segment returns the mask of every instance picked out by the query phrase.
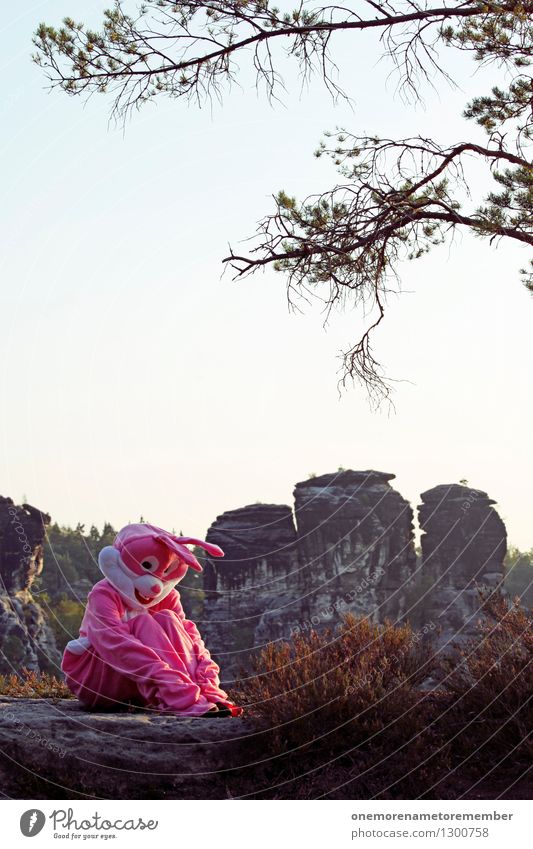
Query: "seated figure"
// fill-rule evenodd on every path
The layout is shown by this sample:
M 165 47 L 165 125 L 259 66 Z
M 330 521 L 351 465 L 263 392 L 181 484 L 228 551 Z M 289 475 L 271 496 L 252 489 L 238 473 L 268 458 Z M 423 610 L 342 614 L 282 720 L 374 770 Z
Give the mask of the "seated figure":
M 134 524 L 124 527 L 117 535 L 113 544 L 102 549 L 98 561 L 104 577 L 90 591 L 78 638 L 70 641 L 65 648 L 62 665 L 67 684 L 75 696 L 89 709 L 111 708 L 133 703 L 147 708 L 182 716 L 242 716 L 243 709 L 233 704 L 220 686 L 219 667 L 211 657 L 195 624 L 185 616 L 176 586 L 190 567 L 199 572 L 203 569 L 186 544 L 194 544 L 203 548 L 212 556 L 223 556 L 223 552 L 218 546 L 188 537 L 178 537 L 150 524 Z

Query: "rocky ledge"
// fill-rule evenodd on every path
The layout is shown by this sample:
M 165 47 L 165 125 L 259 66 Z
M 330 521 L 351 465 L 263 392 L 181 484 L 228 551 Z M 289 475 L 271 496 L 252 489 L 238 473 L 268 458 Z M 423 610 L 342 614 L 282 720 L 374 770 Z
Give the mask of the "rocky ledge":
M 261 733 L 246 719 L 192 719 L 144 712 L 98 713 L 84 711 L 76 700 L 28 699 L 11 698 L 0 696 L 0 785 L 4 797 L 69 799 L 86 798 L 138 798 L 225 799 L 247 794 L 253 787 L 254 762 L 261 759 Z

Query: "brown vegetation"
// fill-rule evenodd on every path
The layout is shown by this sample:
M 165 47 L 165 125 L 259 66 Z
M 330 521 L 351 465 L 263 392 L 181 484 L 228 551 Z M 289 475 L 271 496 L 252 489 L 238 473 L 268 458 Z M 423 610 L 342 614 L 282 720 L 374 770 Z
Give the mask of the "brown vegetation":
M 515 603 L 510 605 L 502 595 L 482 596 L 483 614 L 476 636 L 438 666 L 430 643 L 421 643 L 409 625 L 373 624 L 366 619 L 346 615 L 337 633 L 311 631 L 288 642 L 270 643 L 255 660 L 253 675 L 242 680 L 238 697 L 261 728 L 270 730 L 264 734 L 269 756 L 264 765 L 266 775 L 281 771 L 284 777 L 277 789 L 281 798 L 288 793 L 309 799 L 323 794 L 335 798 L 459 798 L 484 781 L 500 782 L 503 792 L 526 777 L 532 754 L 533 698 L 533 616 Z M 435 673 L 442 679 L 438 689 L 425 692 L 420 685 Z
M 45 672 L 36 672 L 23 668 L 19 674 L 0 675 L 0 695 L 21 698 L 73 698 L 72 694 L 64 682 L 55 676 Z

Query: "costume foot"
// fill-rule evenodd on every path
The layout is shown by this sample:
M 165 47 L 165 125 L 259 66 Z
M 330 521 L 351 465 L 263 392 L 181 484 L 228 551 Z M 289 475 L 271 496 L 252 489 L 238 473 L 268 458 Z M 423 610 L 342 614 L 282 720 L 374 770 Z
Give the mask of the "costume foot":
M 231 711 L 228 705 L 222 702 L 217 702 L 216 704 L 217 706 L 218 716 L 224 716 L 226 717 L 231 716 Z
M 199 715 L 201 717 L 207 717 L 218 716 L 220 713 L 219 709 L 216 705 L 204 713 Z
M 218 707 L 219 711 L 219 715 L 223 716 L 238 717 L 243 715 L 244 711 L 242 707 L 235 705 L 230 702 L 217 702 Z

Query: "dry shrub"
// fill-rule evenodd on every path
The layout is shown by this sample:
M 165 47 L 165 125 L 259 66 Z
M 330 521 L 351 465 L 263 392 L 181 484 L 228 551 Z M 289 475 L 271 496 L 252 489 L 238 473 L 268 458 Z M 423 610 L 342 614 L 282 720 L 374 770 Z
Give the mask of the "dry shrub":
M 430 703 L 419 686 L 434 670 L 432 647 L 419 640 L 409 625 L 376 624 L 346 613 L 338 631 L 327 630 L 296 635 L 291 641 L 270 643 L 253 660 L 252 675 L 241 682 L 237 698 L 248 707 L 247 714 L 270 731 L 264 736 L 270 755 L 276 759 L 282 753 L 291 754 L 285 760 L 285 772 L 302 774 L 310 764 L 324 764 L 334 758 L 339 771 L 349 771 L 358 788 L 349 787 L 348 795 L 377 795 L 388 792 L 405 792 L 413 781 L 423 782 L 422 773 L 433 770 L 432 756 L 437 742 L 430 727 Z M 312 780 L 308 778 L 301 793 L 312 796 Z M 323 769 L 317 783 L 325 793 Z
M 533 611 L 522 608 L 517 599 L 511 603 L 500 593 L 481 593 L 483 618 L 478 624 L 477 634 L 466 644 L 458 649 L 459 661 L 450 660 L 445 663 L 449 676 L 446 683 L 454 702 L 448 715 L 446 733 L 449 739 L 454 738 L 454 749 L 458 754 L 473 755 L 476 762 L 489 768 L 509 755 L 516 769 L 520 762 L 530 763 L 533 755 Z
M 0 695 L 18 698 L 73 698 L 73 695 L 64 682 L 45 672 L 36 672 L 23 668 L 19 674 L 0 675 Z

